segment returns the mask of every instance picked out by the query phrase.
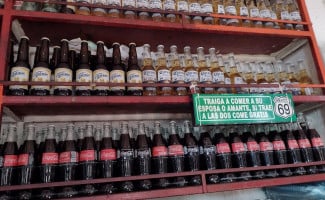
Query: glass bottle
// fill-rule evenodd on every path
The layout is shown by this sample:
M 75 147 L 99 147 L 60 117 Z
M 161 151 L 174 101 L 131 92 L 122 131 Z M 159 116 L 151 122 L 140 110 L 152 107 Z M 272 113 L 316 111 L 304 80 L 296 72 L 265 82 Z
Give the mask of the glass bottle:
M 225 8 L 225 14 L 235 16 L 237 16 L 238 13 L 237 13 L 235 0 L 225 0 L 224 4 Z M 237 19 L 227 19 L 227 25 L 232 26 L 238 26 L 239 24 L 239 20 Z
M 275 3 L 271 3 L 270 1 L 267 2 L 271 5 L 267 6 L 270 8 L 271 12 L 271 19 L 273 20 L 277 20 L 279 19 L 276 12 L 276 5 Z M 276 29 L 280 29 L 280 26 L 278 22 L 274 22 L 274 27 L 272 28 Z
M 202 17 L 197 15 L 195 15 L 201 13 L 201 6 L 198 0 L 188 0 L 189 4 L 189 13 L 194 14 L 194 15 L 191 20 L 192 20 L 193 25 L 194 24 L 202 24 Z
M 89 64 L 89 60 L 88 45 L 87 41 L 82 41 L 81 46 L 80 54 L 80 58 L 78 70 L 76 70 L 76 82 L 90 83 L 92 82 L 93 74 L 92 70 L 90 68 Z M 76 86 L 76 95 L 79 96 L 90 96 L 91 94 L 91 90 L 92 90 L 91 86 Z
M 157 82 L 157 75 L 154 67 L 153 66 L 153 62 L 151 57 L 150 46 L 149 44 L 144 44 L 143 48 L 143 52 L 142 57 L 143 55 L 142 73 L 143 83 L 149 83 L 153 84 Z M 156 96 L 157 94 L 157 88 L 155 87 L 144 87 L 143 95 L 146 96 Z
M 149 0 L 136 0 L 136 5 L 137 9 L 143 9 L 148 10 L 149 8 Z M 138 14 L 139 19 L 144 20 L 149 20 L 149 13 L 145 11 L 140 11 Z
M 130 43 L 129 46 L 129 57 L 128 61 L 127 78 L 127 83 L 142 83 L 142 73 L 140 68 L 138 64 L 137 54 L 136 49 L 136 44 L 134 43 Z M 142 96 L 143 92 L 143 87 L 127 87 L 127 94 L 133 96 Z
M 288 4 L 288 8 L 291 19 L 292 20 L 297 22 L 301 22 L 302 20 L 298 4 L 296 0 L 287 0 Z M 295 30 L 303 31 L 304 30 L 304 26 L 301 24 L 295 24 L 294 26 Z
M 92 13 L 92 15 L 97 16 L 106 16 L 107 14 L 107 10 L 105 8 L 97 7 L 93 7 L 91 11 Z M 92 5 L 97 5 L 102 6 L 107 5 L 107 0 L 92 0 Z
M 156 22 L 161 22 L 163 19 L 163 15 L 159 11 L 163 10 L 162 9 L 163 3 L 162 5 L 162 0 L 149 0 L 149 8 L 153 10 L 157 10 L 159 12 L 153 12 L 151 18 L 152 16 L 152 20 Z
M 199 76 L 199 80 L 200 84 L 212 84 L 212 75 L 207 63 L 204 53 L 204 48 L 202 47 L 198 47 L 197 49 L 198 59 L 198 63 L 199 67 L 198 70 Z M 201 93 L 207 94 L 211 94 L 214 93 L 214 89 L 212 88 L 206 87 L 202 87 L 201 89 Z
M 60 4 L 48 3 L 44 3 L 42 7 L 42 11 L 45 12 L 59 12 L 61 8 L 61 5 Z
M 21 6 L 21 10 L 30 11 L 36 11 L 40 10 L 41 6 L 41 4 L 36 2 L 27 2 L 23 1 Z M 1 0 L 0 3 L 1 5 Z
M 208 15 L 213 13 L 213 6 L 212 4 L 213 0 L 202 0 L 201 3 L 201 13 Z M 214 18 L 210 16 L 205 16 L 207 17 L 203 17 L 203 23 L 206 24 L 214 24 Z
M 255 0 L 248 0 L 247 6 L 249 11 L 249 14 L 250 18 L 260 18 L 260 11 L 256 5 L 255 2 Z M 255 27 L 261 28 L 263 25 L 261 21 L 253 20 L 252 21 L 252 26 Z
M 248 92 L 251 94 L 259 93 L 258 92 L 258 88 L 254 87 L 257 83 L 255 79 L 253 71 L 254 72 L 256 71 L 256 67 L 255 63 L 251 62 L 249 62 L 249 64 L 248 62 L 246 66 L 245 64 L 244 71 L 244 78 L 247 84 L 252 85 L 252 87 L 248 88 Z
M 299 81 L 296 75 L 296 70 L 297 72 L 296 66 L 291 63 L 288 63 L 286 64 L 288 68 L 287 70 L 288 74 L 288 79 L 290 80 L 291 84 L 299 84 Z M 293 95 L 301 95 L 301 88 L 290 88 L 290 91 L 291 89 Z
M 277 16 L 278 19 L 285 20 L 290 20 L 291 18 L 288 8 L 287 1 L 285 0 L 276 0 L 275 4 L 275 8 Z M 293 25 L 288 23 L 281 23 L 282 28 L 286 29 L 291 30 L 293 29 Z
M 120 44 L 118 43 L 113 43 L 113 62 L 110 73 L 110 82 L 113 83 L 125 83 L 125 68 L 121 61 Z M 125 86 L 115 86 L 110 88 L 110 94 L 114 96 L 124 96 L 125 92 Z
M 178 11 L 176 9 L 176 1 L 174 0 L 164 0 L 163 3 L 163 10 L 169 12 L 174 12 Z M 165 20 L 169 22 L 178 22 L 178 16 L 174 15 L 176 14 L 170 13 L 166 13 L 165 16 Z
M 299 83 L 302 84 L 313 84 L 313 82 L 308 73 L 307 68 L 305 64 L 304 60 L 299 60 L 297 64 L 298 64 L 298 68 L 299 70 L 298 75 Z M 304 95 L 313 95 L 315 91 L 314 92 L 313 88 L 301 88 L 301 94 Z
M 271 19 L 271 11 L 267 5 L 269 5 L 268 2 L 269 4 L 268 0 L 257 0 L 257 6 L 259 10 L 260 13 L 260 17 L 266 19 Z M 273 28 L 273 22 L 263 22 L 264 27 L 269 28 Z
M 177 84 L 184 84 L 185 82 L 185 74 L 183 66 L 181 66 L 179 56 L 177 52 L 177 47 L 176 45 L 172 45 L 170 48 L 171 64 L 171 69 L 172 83 Z M 175 90 L 175 94 L 178 96 L 182 96 L 187 95 L 187 92 L 186 87 L 176 87 Z
M 195 92 L 193 93 L 197 93 L 197 87 L 195 87 L 199 81 L 198 73 L 197 69 L 194 65 L 192 56 L 191 52 L 191 48 L 189 46 L 185 46 L 187 47 L 184 47 L 185 65 L 185 83 L 189 84 L 194 85 L 195 88 Z M 189 89 L 188 93 L 191 94 L 191 92 Z
M 235 64 L 235 59 L 233 54 L 231 53 L 229 56 L 228 61 L 229 59 L 229 67 L 230 71 L 229 76 L 230 76 L 231 84 L 243 84 L 244 82 L 243 78 L 241 76 L 238 71 L 237 66 Z M 241 93 L 242 91 L 242 89 L 236 86 L 237 87 L 231 88 L 232 93 L 236 94 L 237 93 Z
M 92 2 L 92 0 L 77 0 L 76 3 L 82 3 L 86 5 L 82 6 L 78 6 L 76 10 L 76 14 L 85 15 L 90 15 L 90 7 L 88 7 Z
M 225 15 L 225 7 L 224 0 L 215 0 L 213 1 L 213 5 L 214 13 L 215 13 L 219 15 Z M 223 18 L 217 18 L 216 21 L 217 21 L 216 23 L 220 25 L 227 25 L 227 19 Z
M 264 84 L 268 84 L 268 80 L 267 82 L 263 67 L 263 63 L 257 63 L 256 61 L 255 65 L 256 63 L 256 70 L 255 77 L 257 84 L 263 85 Z M 268 87 L 259 87 L 258 89 L 258 93 L 262 94 L 269 93 L 269 91 L 270 91 Z
M 236 6 L 237 14 L 241 17 L 247 17 L 245 18 L 249 17 L 249 12 L 248 8 L 246 4 L 246 0 L 236 0 Z M 241 26 L 246 27 L 250 27 L 251 25 L 251 21 L 247 19 L 242 19 L 241 21 L 240 19 Z
M 168 69 L 166 61 L 166 57 L 164 51 L 164 46 L 162 45 L 158 45 L 157 48 L 157 63 L 156 67 L 157 77 L 158 83 L 171 83 L 171 74 L 170 69 Z M 158 90 L 158 94 L 162 96 L 168 96 L 173 94 L 173 89 L 170 87 L 159 87 Z
M 273 64 L 269 61 L 268 61 L 264 63 L 264 72 L 266 75 L 266 80 L 267 80 L 269 84 L 274 84 L 278 85 L 279 83 L 277 75 L 276 77 L 276 72 L 275 72 Z M 269 88 L 269 92 L 272 93 L 280 93 L 280 88 L 278 87 L 271 87 L 273 88 Z
M 120 1 L 122 2 L 121 4 L 123 8 L 125 8 L 127 9 L 123 11 L 125 12 L 123 13 L 125 18 L 130 19 L 135 19 L 136 17 L 136 12 L 134 10 L 136 7 L 136 1 L 134 0 L 124 0 Z M 130 9 L 132 10 L 128 10 L 128 8 Z
M 63 13 L 70 14 L 75 14 L 76 10 L 76 6 L 67 4 L 66 6 L 62 6 L 61 12 Z M 74 3 L 77 1 L 75 0 L 66 0 L 66 3 Z
M 97 44 L 97 60 L 93 73 L 93 82 L 96 83 L 109 83 L 109 79 L 110 77 L 109 72 L 106 65 L 105 66 L 106 53 L 104 47 L 104 42 L 102 41 L 98 41 Z M 109 87 L 107 86 L 95 86 L 94 89 L 94 95 L 101 96 L 107 96 L 109 93 Z
M 275 63 L 275 69 L 277 70 L 278 76 L 278 81 L 281 85 L 283 88 L 283 92 L 286 93 L 292 92 L 284 85 L 291 83 L 288 77 L 288 75 L 287 70 L 285 66 L 281 60 L 277 60 Z
M 177 0 L 177 11 L 180 12 L 189 12 L 189 7 L 188 0 Z M 190 16 L 186 15 L 181 15 L 186 17 L 183 19 L 182 20 L 183 23 L 190 23 Z
M 108 17 L 113 18 L 119 18 L 121 13 L 119 12 L 121 11 L 117 8 L 121 6 L 121 0 L 108 0 L 107 3 L 107 5 L 113 7 L 118 7 L 116 8 L 112 8 L 108 9 L 107 14 Z

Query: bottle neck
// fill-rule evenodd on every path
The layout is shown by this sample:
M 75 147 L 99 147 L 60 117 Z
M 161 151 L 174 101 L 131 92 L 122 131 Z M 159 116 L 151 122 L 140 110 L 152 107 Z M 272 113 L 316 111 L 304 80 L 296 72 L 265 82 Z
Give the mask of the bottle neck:
M 121 59 L 120 46 L 118 45 L 114 45 L 113 48 L 113 65 L 117 65 L 121 64 Z
M 51 124 L 48 128 L 48 132 L 46 140 L 47 139 L 55 139 L 55 127 L 52 125 Z
M 69 59 L 69 54 L 68 56 L 69 52 L 69 48 L 68 43 L 67 41 L 62 41 L 61 44 L 61 54 L 60 58 L 61 56 L 60 62 L 63 63 L 68 63 Z
M 90 124 L 86 125 L 86 128 L 84 137 L 93 137 L 93 129 L 92 125 L 88 125 Z
M 23 61 L 28 62 L 29 60 L 29 43 L 28 39 L 24 38 L 22 38 L 20 42 L 18 54 L 17 59 L 17 61 Z
M 67 135 L 65 140 L 68 141 L 73 141 L 74 139 L 74 126 L 72 125 L 68 125 L 67 131 Z
M 33 125 L 29 125 L 27 129 L 28 129 L 28 133 L 27 140 L 32 141 L 36 140 L 35 139 L 35 126 Z
M 41 62 L 50 63 L 48 62 L 49 58 L 49 40 L 45 39 L 44 38 L 41 42 L 41 44 L 39 56 L 39 62 Z
M 97 64 L 99 65 L 103 65 L 105 62 L 105 55 L 104 44 L 100 43 L 98 43 L 97 46 Z
M 80 64 L 87 64 L 88 66 L 89 62 L 89 56 L 88 47 L 88 43 L 84 42 L 82 42 L 81 47 L 80 56 L 81 56 L 80 60 Z
M 103 138 L 111 138 L 112 137 L 111 134 L 111 126 L 107 124 L 104 124 L 103 134 Z
M 7 136 L 7 140 L 5 141 L 10 142 L 15 142 L 16 140 L 16 128 L 17 130 L 16 126 L 12 125 L 9 126 L 9 131 Z

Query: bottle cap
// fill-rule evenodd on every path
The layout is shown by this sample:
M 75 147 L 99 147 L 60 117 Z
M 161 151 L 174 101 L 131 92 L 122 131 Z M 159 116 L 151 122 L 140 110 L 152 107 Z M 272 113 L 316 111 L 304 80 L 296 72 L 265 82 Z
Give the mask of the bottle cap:
M 41 40 L 46 40 L 50 41 L 51 40 L 47 37 L 42 37 Z
M 30 40 L 27 36 L 22 36 L 21 35 L 20 40 L 22 39 L 25 39 Z

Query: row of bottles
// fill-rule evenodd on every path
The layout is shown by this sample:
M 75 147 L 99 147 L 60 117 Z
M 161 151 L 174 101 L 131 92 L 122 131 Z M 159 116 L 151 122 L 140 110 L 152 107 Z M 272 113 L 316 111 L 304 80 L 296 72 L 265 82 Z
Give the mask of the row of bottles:
M 93 62 L 90 62 L 90 55 L 87 41 L 82 41 L 80 50 L 79 59 L 76 59 L 76 52 L 69 50 L 69 42 L 65 39 L 61 40 L 61 46 L 54 49 L 51 61 L 49 61 L 49 38 L 41 38 L 41 43 L 35 54 L 34 65 L 32 69 L 29 63 L 29 39 L 25 36 L 21 38 L 16 62 L 13 61 L 13 52 L 10 58 L 10 81 L 53 82 L 57 83 L 64 82 L 69 84 L 74 81 L 87 84 L 74 87 L 70 85 L 56 85 L 52 87 L 48 85 L 32 85 L 29 89 L 29 85 L 9 85 L 8 94 L 19 96 L 31 94 L 32 95 L 43 96 L 53 94 L 59 96 L 68 96 L 72 95 L 85 96 L 95 95 L 100 96 L 112 95 L 117 96 L 129 95 L 134 96 L 176 95 L 180 96 L 195 93 L 215 94 L 230 93 L 278 93 L 283 92 L 295 95 L 308 95 L 319 94 L 318 90 L 310 88 L 277 87 L 273 88 L 253 87 L 257 84 L 272 84 L 276 85 L 301 84 L 313 84 L 312 80 L 309 75 L 304 60 L 300 60 L 296 63 L 278 61 L 274 62 L 238 62 L 233 54 L 229 54 L 227 61 L 222 54 L 216 54 L 216 48 L 210 48 L 206 55 L 203 47 L 197 47 L 197 54 L 192 54 L 190 46 L 185 46 L 183 54 L 179 54 L 176 45 L 170 46 L 170 52 L 166 54 L 163 45 L 157 45 L 157 52 L 152 53 L 149 44 L 143 45 L 142 59 L 138 59 L 136 43 L 129 43 L 129 56 L 127 66 L 121 60 L 120 43 L 113 43 L 113 50 L 111 62 L 107 63 L 104 41 L 97 41 L 97 54 Z M 204 84 L 213 86 L 213 84 L 251 84 L 249 88 L 211 87 L 197 87 L 197 84 Z M 147 87 L 137 86 L 105 86 L 105 83 L 145 83 L 153 85 Z M 162 87 L 155 87 L 154 83 L 183 84 L 183 86 L 175 87 L 166 86 Z M 103 84 L 94 87 L 90 83 Z
M 208 0 L 116 0 L 112 1 L 100 0 L 66 0 L 67 3 L 72 2 L 83 3 L 86 5 L 80 6 L 68 5 L 64 6 L 60 4 L 16 1 L 15 6 L 16 9 L 35 11 L 40 10 L 46 12 L 59 12 L 73 14 L 104 16 L 115 18 L 123 17 L 133 19 L 137 18 L 145 20 L 179 22 L 179 14 L 174 14 L 174 12 L 182 12 L 190 14 L 182 21 L 186 22 L 210 24 L 216 24 L 236 26 L 255 27 L 278 28 L 304 30 L 303 25 L 286 23 L 282 24 L 266 21 L 260 21 L 261 19 L 270 20 L 288 20 L 301 22 L 301 14 L 296 0 L 214 0 L 216 1 Z M 246 20 L 220 18 L 216 19 L 210 16 L 200 16 L 200 14 L 209 15 L 214 13 L 221 15 L 227 15 L 251 18 Z M 112 8 L 107 9 L 101 6 L 111 6 Z M 87 8 L 87 4 L 93 6 Z M 255 21 L 254 18 L 260 18 Z

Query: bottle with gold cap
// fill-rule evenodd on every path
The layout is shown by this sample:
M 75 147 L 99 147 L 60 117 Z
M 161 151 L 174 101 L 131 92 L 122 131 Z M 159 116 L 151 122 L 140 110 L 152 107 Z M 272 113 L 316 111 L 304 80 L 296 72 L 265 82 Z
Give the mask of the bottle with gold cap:
M 153 62 L 151 56 L 150 49 L 150 45 L 148 44 L 144 44 L 143 49 L 144 47 L 143 54 L 142 71 L 143 83 L 151 83 L 153 84 L 157 82 L 157 75 L 154 67 L 153 66 Z M 146 96 L 156 96 L 157 94 L 157 88 L 155 87 L 144 87 L 143 95 Z
M 157 58 L 156 65 L 157 79 L 158 83 L 171 83 L 171 74 L 170 70 L 167 66 L 166 57 L 164 51 L 164 46 L 162 45 L 158 45 L 157 48 Z M 158 94 L 162 96 L 168 96 L 173 94 L 173 88 L 168 86 L 163 86 L 165 87 L 159 87 L 158 90 Z
M 184 69 L 182 64 L 181 66 L 180 58 L 177 52 L 177 47 L 176 45 L 172 45 L 170 48 L 170 54 L 171 60 L 170 58 L 171 64 L 171 69 L 172 83 L 179 84 L 184 84 L 185 82 L 185 74 Z M 186 87 L 176 87 L 175 90 L 175 94 L 178 96 L 182 96 L 187 95 L 187 92 Z

